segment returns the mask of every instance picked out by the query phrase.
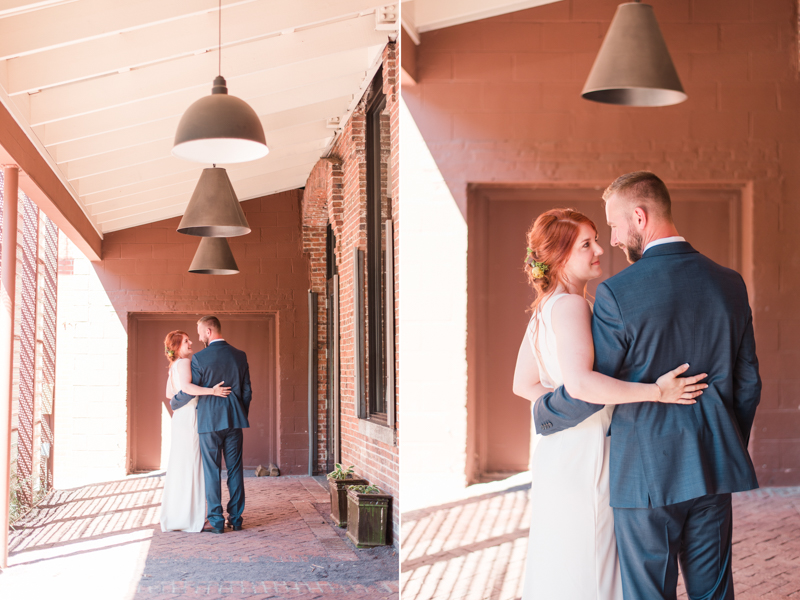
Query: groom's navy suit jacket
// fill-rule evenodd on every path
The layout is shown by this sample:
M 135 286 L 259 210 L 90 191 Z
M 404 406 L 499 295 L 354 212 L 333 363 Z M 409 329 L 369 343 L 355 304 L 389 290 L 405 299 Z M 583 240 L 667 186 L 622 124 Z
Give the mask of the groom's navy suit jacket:
M 198 398 L 197 415 L 198 433 L 206 433 L 233 428 L 249 428 L 248 420 L 249 408 L 252 396 L 248 364 L 245 352 L 235 348 L 223 340 L 211 342 L 207 348 L 193 355 L 191 362 L 192 382 L 196 385 L 210 388 L 223 380 L 225 387 L 231 386 L 231 392 L 228 397 L 202 396 Z M 180 391 L 171 402 L 173 409 L 179 408 L 193 397 Z
M 692 406 L 648 402 L 616 405 L 609 430 L 611 506 L 618 508 L 643 508 L 664 506 L 707 495 L 742 491 L 758 487 L 747 445 L 761 389 L 750 308 L 744 282 L 739 274 L 713 262 L 682 241 L 651 246 L 640 260 L 598 286 L 592 323 L 595 353 L 595 371 L 626 381 L 652 383 L 661 375 L 687 362 L 691 365 L 685 376 L 708 372 L 708 387 Z M 537 400 L 533 410 L 536 432 L 547 435 L 572 427 L 603 407 L 572 398 L 563 386 Z

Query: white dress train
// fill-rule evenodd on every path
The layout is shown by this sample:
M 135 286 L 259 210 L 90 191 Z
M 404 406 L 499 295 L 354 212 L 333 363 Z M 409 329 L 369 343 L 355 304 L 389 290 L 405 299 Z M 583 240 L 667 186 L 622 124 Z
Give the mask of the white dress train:
M 169 460 L 163 489 L 160 521 L 162 531 L 201 532 L 206 519 L 205 482 L 202 465 L 197 424 L 197 398 L 195 397 L 186 405 L 174 411 L 171 422 L 171 442 Z M 181 389 L 177 384 L 177 360 L 170 368 L 166 391 L 167 397 L 171 398 Z
M 607 406 L 575 427 L 547 436 L 538 435 L 532 458 L 531 523 L 522 600 L 622 600 L 622 588 L 614 529 L 613 512 L 609 504 L 609 439 L 606 434 L 613 412 L 613 406 Z M 531 319 L 526 335 L 538 364 L 544 386 L 556 388 L 564 382 L 556 351 L 556 340 L 551 323 L 552 306 L 566 293 L 550 297 Z M 533 319 L 538 319 L 539 354 L 533 344 Z

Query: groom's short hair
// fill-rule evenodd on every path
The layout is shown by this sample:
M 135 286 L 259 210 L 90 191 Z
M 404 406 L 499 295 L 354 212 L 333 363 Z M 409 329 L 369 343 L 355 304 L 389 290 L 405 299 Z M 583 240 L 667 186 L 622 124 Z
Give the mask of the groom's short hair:
M 199 319 L 197 323 L 200 325 L 201 324 L 208 328 L 215 330 L 217 333 L 221 333 L 221 324 L 218 318 L 214 316 L 204 316 Z
M 645 171 L 636 171 L 618 177 L 604 192 L 602 197 L 605 202 L 614 194 L 626 197 L 632 201 L 637 201 L 646 209 L 658 215 L 671 221 L 672 217 L 670 196 L 666 186 L 660 178 L 651 172 Z

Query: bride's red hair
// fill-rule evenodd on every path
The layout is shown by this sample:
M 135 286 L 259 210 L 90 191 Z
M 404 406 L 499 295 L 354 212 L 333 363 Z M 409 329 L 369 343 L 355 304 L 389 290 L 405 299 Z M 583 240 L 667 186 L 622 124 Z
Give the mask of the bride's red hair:
M 173 362 L 179 358 L 179 351 L 182 344 L 184 336 L 188 337 L 188 334 L 178 329 L 167 334 L 164 342 L 165 350 L 165 354 L 169 361 L 169 365 L 171 366 Z
M 531 259 L 526 263 L 525 270 L 529 283 L 536 293 L 536 297 L 530 308 L 534 312 L 559 286 L 566 287 L 564 269 L 578 236 L 580 225 L 587 224 L 597 233 L 597 229 L 593 221 L 583 214 L 570 208 L 564 209 L 552 209 L 539 215 L 527 232 L 526 237 Z M 537 278 L 534 273 L 533 261 L 548 265 L 543 277 Z

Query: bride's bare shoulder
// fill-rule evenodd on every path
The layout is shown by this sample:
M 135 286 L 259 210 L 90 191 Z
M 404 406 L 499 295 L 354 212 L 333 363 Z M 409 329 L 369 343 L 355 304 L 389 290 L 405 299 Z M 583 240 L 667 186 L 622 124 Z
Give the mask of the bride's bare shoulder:
M 177 358 L 174 363 L 174 367 L 179 373 L 190 372 L 191 368 L 191 359 L 187 358 Z
M 566 294 L 555 299 L 552 309 L 554 318 L 558 319 L 560 317 L 573 318 L 586 315 L 591 313 L 591 308 L 587 299 L 582 296 L 575 294 Z

